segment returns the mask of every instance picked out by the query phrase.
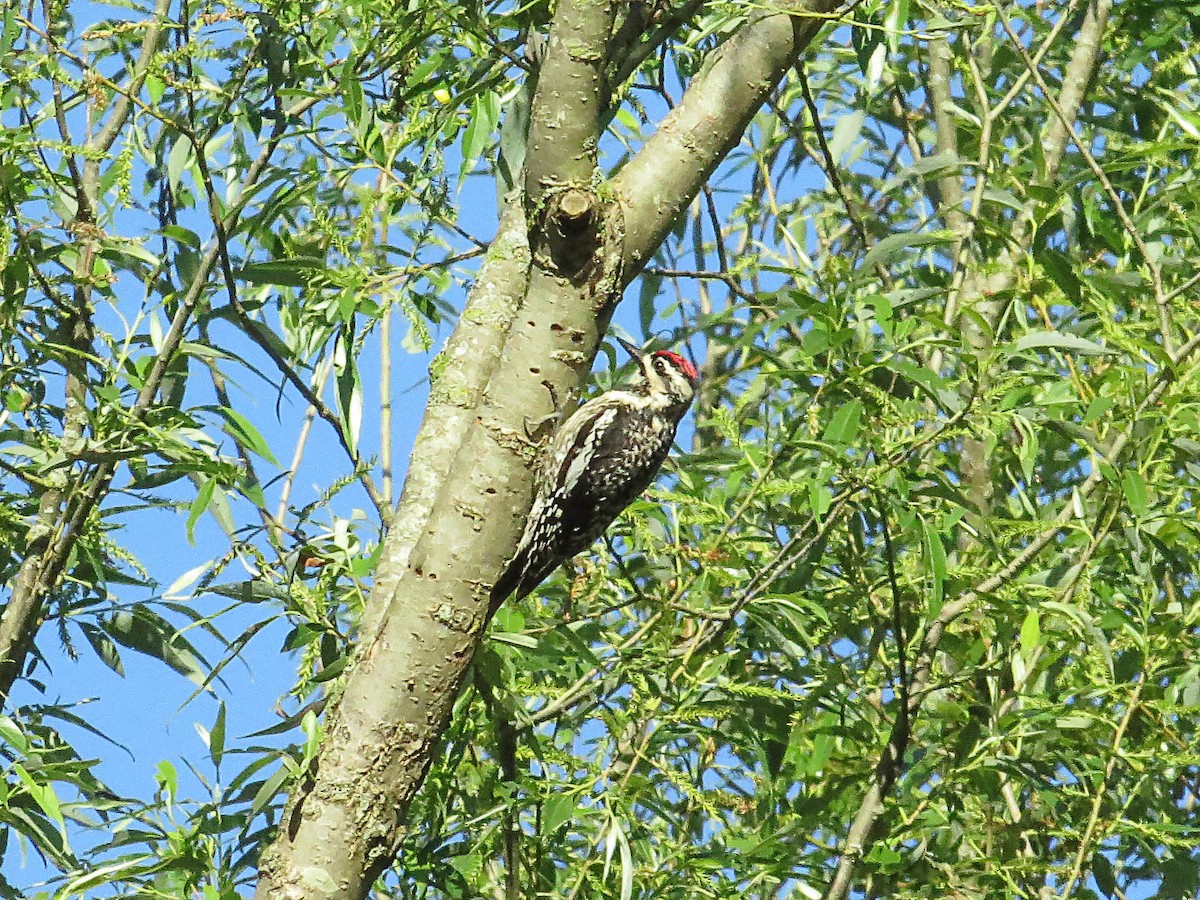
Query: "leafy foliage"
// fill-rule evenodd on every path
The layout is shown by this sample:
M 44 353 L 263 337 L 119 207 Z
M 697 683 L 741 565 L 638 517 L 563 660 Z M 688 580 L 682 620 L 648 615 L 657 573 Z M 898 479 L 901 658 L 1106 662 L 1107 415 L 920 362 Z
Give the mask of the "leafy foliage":
M 645 272 L 626 326 L 687 344 L 702 363 L 704 391 L 686 452 L 580 568 L 498 615 L 410 818 L 408 839 L 378 896 L 490 897 L 515 883 L 524 897 L 959 896 L 1193 896 L 1200 884 L 1195 818 L 1200 670 L 1193 562 L 1200 550 L 1193 492 L 1199 474 L 1195 151 L 1200 120 L 1191 45 L 1197 10 L 1138 2 L 974 7 L 890 0 L 864 3 L 830 26 L 801 72 L 781 86 Z M 391 421 L 371 411 L 416 401 L 390 392 L 396 310 L 406 351 L 430 350 L 486 246 L 471 207 L 519 171 L 533 65 L 520 47 L 550 25 L 547 5 L 351 4 L 6 10 L 0 35 L 0 201 L 4 202 L 0 379 L 0 575 L 13 599 L 30 573 L 49 572 L 36 642 L 0 721 L 0 815 L 6 859 L 31 848 L 53 873 L 38 896 L 238 896 L 322 738 L 321 713 L 346 666 L 393 496 Z M 122 674 L 128 650 L 150 655 L 224 703 L 202 734 L 209 759 L 187 761 L 199 799 L 182 798 L 177 766 L 159 762 L 153 797 L 116 795 L 69 741 L 97 730 L 85 709 L 60 700 L 45 659 L 50 636 Z M 659 11 L 667 33 L 651 53 L 645 36 L 614 66 L 617 106 L 601 144 L 610 169 L 643 140 L 747 8 L 687 3 Z M 234 660 L 265 666 L 264 632 L 282 622 L 297 679 L 278 724 L 246 739 L 227 734 L 225 704 L 273 702 L 226 694 L 221 676 Z M 162 511 L 176 512 L 167 541 L 202 545 L 207 563 L 189 570 L 129 550 L 122 530 Z M 139 63 L 154 16 L 164 20 L 156 54 Z M 23 636 L 3 627 L 6 653 Z

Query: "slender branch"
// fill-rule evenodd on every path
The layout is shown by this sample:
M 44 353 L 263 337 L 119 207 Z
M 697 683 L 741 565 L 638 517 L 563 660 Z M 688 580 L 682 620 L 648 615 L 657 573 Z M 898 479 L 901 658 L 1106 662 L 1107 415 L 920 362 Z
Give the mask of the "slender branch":
M 393 426 L 393 406 L 392 383 L 393 364 L 392 347 L 392 325 L 395 314 L 395 303 L 387 302 L 380 318 L 379 382 L 380 402 L 380 455 L 382 499 L 390 510 L 394 499 Z M 388 244 L 390 226 L 389 205 L 385 200 L 385 176 L 381 171 L 376 180 L 377 207 L 379 219 L 379 246 L 384 247 Z
M 951 90 L 952 70 L 951 66 L 952 56 L 946 34 L 939 33 L 931 36 L 928 46 L 928 78 L 926 84 L 935 126 L 935 152 L 958 158 L 957 126 L 952 113 L 953 104 Z M 959 245 L 963 244 L 967 222 L 962 208 L 963 194 L 960 173 L 949 172 L 936 179 L 942 215 L 948 227 L 958 236 L 951 248 L 952 257 L 958 258 Z
M 355 477 L 359 480 L 385 526 L 389 523 L 392 517 L 392 508 L 383 497 L 370 474 L 364 467 L 363 462 L 350 442 L 340 418 L 304 381 L 263 332 L 264 326 L 252 317 L 235 294 L 230 296 L 231 307 L 239 321 L 243 324 L 243 332 L 268 356 L 285 379 L 292 385 L 319 417 L 330 425 L 342 448 L 355 467 Z
M 232 437 L 248 484 L 262 488 L 251 454 L 244 441 L 234 433 Z M 222 407 L 232 408 L 226 380 L 224 375 L 213 361 L 207 361 L 207 367 L 212 385 L 218 402 Z M 279 521 L 272 517 L 266 506 L 255 504 L 256 510 L 271 539 L 277 543 L 281 533 Z M 212 346 L 206 333 L 204 337 L 207 346 Z
M 872 245 L 862 221 L 854 208 L 852 199 L 837 171 L 837 166 L 825 136 L 818 109 L 810 88 L 807 78 L 802 69 L 797 68 L 798 79 L 804 101 L 813 123 L 813 128 L 824 163 L 821 167 L 841 200 L 848 219 L 864 250 L 869 250 Z M 874 268 L 882 284 L 889 289 L 894 286 L 894 281 L 890 273 L 882 263 L 876 263 Z
M 282 523 L 287 513 L 287 506 L 306 447 L 317 412 L 310 403 L 306 409 L 304 417 L 281 489 L 275 519 Z M 329 353 L 318 369 L 313 382 L 314 386 L 312 392 L 319 397 L 323 392 L 333 369 L 334 363 L 333 355 Z
M 636 72 L 639 67 L 665 43 L 668 38 L 677 33 L 679 27 L 698 13 L 704 7 L 704 0 L 687 0 L 678 7 L 672 8 L 663 15 L 648 38 L 640 42 L 625 54 L 610 77 L 612 86 L 620 86 Z
M 624 271 L 630 280 L 665 237 L 680 208 L 680 199 L 694 197 L 716 166 L 738 142 L 752 116 L 762 107 L 782 72 L 792 65 L 826 22 L 836 18 L 834 0 L 807 0 L 759 13 L 713 53 L 703 70 L 694 78 L 677 106 L 666 116 L 644 146 L 616 175 L 612 184 L 623 206 L 626 230 Z
M 1169 302 L 1173 300 L 1200 284 L 1200 273 L 1197 273 L 1186 280 L 1178 286 L 1165 294 L 1162 298 L 1163 302 Z
M 1126 704 L 1125 710 L 1115 730 L 1109 749 L 1109 756 L 1101 782 L 1095 785 L 1089 817 L 1069 874 L 1059 895 L 1060 900 L 1066 900 L 1074 894 L 1076 885 L 1082 876 L 1086 859 L 1090 858 L 1089 851 L 1098 825 L 1101 808 L 1118 759 L 1120 755 L 1120 747 L 1134 713 L 1139 707 L 1141 693 L 1146 681 L 1145 675 L 1139 675 L 1137 682 Z
M 141 51 L 134 65 L 128 87 L 116 93 L 117 100 L 110 112 L 105 124 L 91 142 L 92 147 L 104 154 L 110 149 L 120 134 L 130 113 L 131 99 L 139 93 L 149 73 L 150 65 L 158 49 L 164 24 L 169 14 L 171 0 L 156 0 L 151 18 L 146 22 Z M 100 165 L 97 157 L 95 165 Z
M 955 222 L 958 236 L 953 246 L 951 281 L 943 314 L 943 322 L 949 329 L 957 319 L 965 285 L 973 278 L 973 271 L 966 264 L 989 182 L 993 118 L 985 114 L 988 101 L 984 80 L 968 47 L 966 54 L 981 120 L 973 190 L 966 210 L 961 209 L 962 199 L 961 190 L 956 191 L 957 201 L 953 214 L 947 210 L 947 223 Z M 929 368 L 935 372 L 940 372 L 943 359 L 943 349 L 938 345 L 930 355 Z M 982 335 L 974 334 L 974 344 L 982 344 Z M 949 96 L 942 101 L 949 104 Z M 948 179 L 958 185 L 957 179 Z M 931 90 L 935 79 L 931 78 Z
M 884 539 L 885 554 L 892 602 L 892 627 L 897 656 L 898 709 L 895 729 L 899 736 L 896 759 L 902 762 L 911 733 L 908 709 L 909 703 L 909 682 L 907 668 L 907 641 L 904 627 L 902 603 L 896 567 L 896 555 L 888 522 L 888 510 L 877 495 L 876 502 L 880 517 L 880 525 Z M 889 787 L 899 775 L 899 771 L 895 771 L 890 775 Z
M 1035 52 L 1033 58 L 1036 65 L 1040 66 L 1042 60 L 1056 42 L 1064 27 L 1074 16 L 1080 0 L 1069 0 L 1045 38 Z M 1034 71 L 1027 67 L 1014 81 L 1010 88 L 997 104 L 988 112 L 988 119 L 997 119 L 1023 91 Z

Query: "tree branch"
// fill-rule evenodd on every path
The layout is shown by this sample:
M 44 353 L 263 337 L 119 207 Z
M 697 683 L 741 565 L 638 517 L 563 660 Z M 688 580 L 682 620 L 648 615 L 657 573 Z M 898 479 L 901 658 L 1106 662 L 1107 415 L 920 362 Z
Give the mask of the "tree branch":
M 803 0 L 786 5 L 787 12 L 772 10 L 759 13 L 716 50 L 692 82 L 677 106 L 666 116 L 646 144 L 613 179 L 613 186 L 623 208 L 626 234 L 623 267 L 627 284 L 664 239 L 680 209 L 694 196 L 722 159 L 731 151 L 782 75 L 791 67 L 839 5 L 831 0 Z
M 871 830 L 883 811 L 883 797 L 894 779 L 888 778 L 888 771 L 903 763 L 897 752 L 905 738 L 901 731 L 910 727 L 930 690 L 934 658 L 946 628 L 981 598 L 996 591 L 1015 577 L 1058 537 L 1074 516 L 1074 504 L 1068 501 L 1049 527 L 1038 534 L 1006 564 L 955 600 L 945 603 L 937 616 L 930 624 L 917 649 L 908 702 L 908 715 L 904 721 L 898 716 L 848 832 L 842 856 L 824 900 L 843 900 L 848 896 L 857 862 L 868 845 Z M 1152 386 L 1129 419 L 1130 424 L 1115 437 L 1104 453 L 1106 459 L 1113 461 L 1119 457 L 1133 436 L 1139 415 L 1159 402 L 1175 377 L 1174 369 L 1164 369 L 1159 372 Z M 1085 500 L 1105 481 L 1101 465 L 1093 464 L 1090 475 L 1076 488 L 1080 497 Z M 1200 349 L 1200 333 L 1181 347 L 1177 355 L 1180 362 Z
M 275 844 L 263 855 L 256 897 L 362 897 L 390 863 L 403 835 L 400 824 L 424 776 L 485 622 L 491 582 L 519 537 L 532 491 L 530 460 L 536 452 L 523 427 L 556 397 L 569 398 L 586 377 L 620 289 L 636 274 L 622 264 L 641 264 L 744 129 L 768 92 L 825 20 L 809 6 L 797 6 L 798 14 L 759 15 L 714 55 L 714 62 L 695 81 L 677 112 L 619 177 L 634 176 L 603 195 L 593 190 L 598 117 L 606 98 L 602 75 L 612 10 L 578 0 L 558 5 L 535 97 L 526 154 L 526 202 L 510 202 L 487 262 L 439 365 L 397 515 L 383 548 L 378 576 L 362 622 L 355 663 L 329 721 L 314 782 L 296 787 Z M 632 238 L 621 214 L 634 216 L 638 233 Z M 657 181 L 654 191 L 640 191 L 639 178 Z
M 120 460 L 108 459 L 96 466 L 87 482 L 55 517 L 56 522 L 45 530 L 40 549 L 33 545 L 18 573 L 9 601 L 0 617 L 0 697 L 7 700 L 13 684 L 23 669 L 34 640 L 45 601 L 58 583 L 66 563 L 92 512 L 107 492 Z M 127 415 L 129 425 L 140 422 L 153 405 L 165 375 L 179 348 L 195 307 L 217 262 L 218 244 L 213 239 L 202 257 L 165 335 L 161 346 Z M 282 136 L 287 117 L 280 117 L 259 155 L 247 172 L 237 198 L 225 220 L 226 232 L 233 230 L 258 180 L 262 175 Z M 318 101 L 309 97 L 289 112 L 296 116 Z M 49 513 L 47 496 L 43 495 L 38 520 Z
M 602 223 L 590 194 L 605 47 L 613 13 L 594 4 L 563 3 L 557 10 L 533 108 L 525 165 L 531 222 L 527 225 L 521 200 L 511 199 L 466 309 L 438 362 L 429 404 L 415 445 L 395 522 L 384 544 L 376 583 L 365 611 L 353 669 L 330 719 L 315 784 L 295 790 L 286 809 L 289 823 L 263 858 L 256 896 L 331 897 L 311 875 L 320 871 L 339 887 L 337 896 L 362 897 L 392 860 L 402 834 L 398 826 L 427 769 L 486 618 L 488 585 L 517 539 L 532 486 L 527 461 L 531 451 L 521 423 L 530 411 L 531 387 L 540 390 L 537 405 L 550 401 L 542 382 L 571 390 L 584 379 L 598 341 L 596 315 L 611 307 L 611 264 L 591 269 L 592 251 L 565 265 L 552 241 L 530 248 L 529 235 L 540 238 L 554 226 L 593 237 Z M 603 255 L 603 242 L 588 247 Z

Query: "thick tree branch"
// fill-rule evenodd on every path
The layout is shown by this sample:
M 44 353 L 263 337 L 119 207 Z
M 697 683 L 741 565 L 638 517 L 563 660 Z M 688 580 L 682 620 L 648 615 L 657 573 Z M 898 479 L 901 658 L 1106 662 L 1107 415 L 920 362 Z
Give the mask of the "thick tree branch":
M 677 107 L 662 121 L 652 137 L 612 181 L 623 208 L 626 234 L 623 268 L 628 283 L 663 240 L 681 207 L 679 197 L 689 201 L 737 142 L 774 87 L 839 5 L 831 0 L 806 0 L 787 5 L 788 12 L 771 11 L 760 13 L 718 48 L 690 85 Z
M 1113 7 L 1112 0 L 1092 0 L 1085 11 L 1083 23 L 1073 39 L 1070 60 L 1063 76 L 1061 92 L 1056 99 L 1047 93 L 1061 111 L 1061 115 L 1049 118 L 1042 135 L 1046 164 L 1047 183 L 1055 181 L 1069 139 L 1099 58 L 1101 42 Z M 1016 46 L 1026 64 L 1026 69 L 1043 90 L 1047 89 L 1038 72 L 1038 66 L 1018 40 Z M 997 9 L 1005 27 L 1009 20 L 1002 7 Z M 1010 27 L 1006 27 L 1011 40 L 1014 36 Z
M 567 396 L 585 378 L 598 342 L 598 324 L 611 308 L 615 271 L 606 216 L 591 192 L 605 45 L 611 30 L 612 10 L 607 4 L 563 3 L 557 11 L 533 106 L 526 158 L 529 224 L 521 201 L 511 201 L 464 313 L 437 365 L 430 402 L 414 450 L 398 513 L 384 546 L 377 581 L 364 616 L 354 667 L 328 724 L 328 732 L 312 783 L 293 792 L 277 842 L 263 857 L 256 897 L 362 898 L 395 855 L 408 805 L 422 782 L 485 623 L 488 587 L 518 537 L 532 489 L 528 461 L 536 449 L 525 434 L 525 422 L 550 409 L 551 395 Z
M 604 76 L 607 43 L 613 27 L 615 4 L 611 2 L 563 2 L 556 14 L 553 28 L 550 33 L 545 61 L 538 78 L 538 88 L 531 111 L 526 162 L 526 192 L 531 209 L 540 204 L 557 188 L 572 184 L 588 188 L 595 169 L 599 124 L 605 103 Z

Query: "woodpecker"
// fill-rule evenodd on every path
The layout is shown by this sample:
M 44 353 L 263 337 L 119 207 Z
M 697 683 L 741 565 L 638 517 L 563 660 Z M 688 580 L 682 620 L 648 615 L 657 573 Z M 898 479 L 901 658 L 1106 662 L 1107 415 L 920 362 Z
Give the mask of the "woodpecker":
M 609 391 L 581 406 L 557 431 L 546 454 L 533 504 L 515 555 L 491 591 L 491 614 L 513 593 L 519 600 L 532 591 L 558 566 L 589 547 L 627 505 L 651 483 L 668 454 L 679 422 L 691 404 L 698 384 L 698 373 L 691 363 L 679 354 L 665 349 L 644 355 L 637 347 L 617 337 L 618 341 L 638 364 L 639 372 L 628 386 Z

